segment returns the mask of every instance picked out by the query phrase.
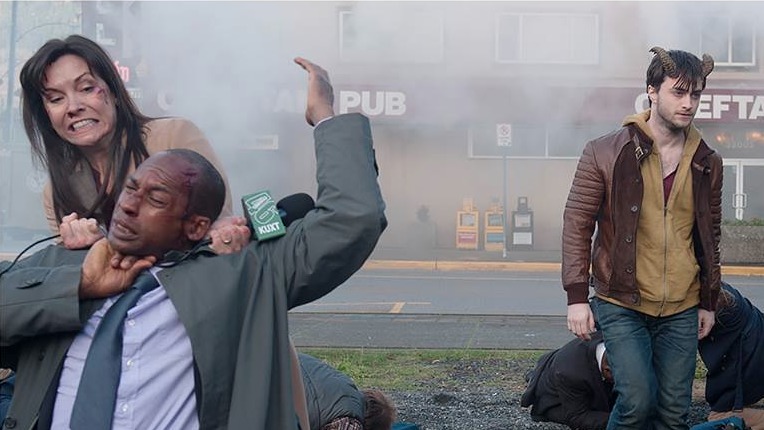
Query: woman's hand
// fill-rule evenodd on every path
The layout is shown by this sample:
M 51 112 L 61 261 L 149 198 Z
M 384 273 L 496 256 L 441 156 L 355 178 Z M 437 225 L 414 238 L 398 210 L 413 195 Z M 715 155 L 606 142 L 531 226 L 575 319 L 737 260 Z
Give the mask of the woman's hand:
M 63 217 L 59 229 L 61 237 L 61 243 L 68 249 L 81 249 L 89 247 L 104 236 L 95 219 L 91 218 L 79 218 L 76 212 Z
M 218 254 L 227 254 L 237 252 L 244 248 L 250 242 L 251 232 L 247 226 L 245 217 L 231 216 L 230 217 L 220 218 L 211 226 L 209 234 L 212 241 L 210 247 Z

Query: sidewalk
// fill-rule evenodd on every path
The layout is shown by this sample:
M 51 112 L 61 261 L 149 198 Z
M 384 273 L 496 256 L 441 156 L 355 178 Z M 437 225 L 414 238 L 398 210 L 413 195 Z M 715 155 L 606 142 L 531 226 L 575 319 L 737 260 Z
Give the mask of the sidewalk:
M 363 268 L 374 270 L 421 270 L 504 271 L 541 272 L 561 272 L 561 250 L 537 250 L 519 251 L 509 250 L 505 259 L 501 251 L 495 252 L 449 249 L 423 250 L 415 250 L 399 248 L 377 248 L 371 255 Z M 756 265 L 739 265 L 722 263 L 722 275 L 747 276 L 764 276 L 764 264 Z
M 560 250 L 520 250 L 508 249 L 505 259 L 502 251 L 466 250 L 451 248 L 422 249 L 397 247 L 378 247 L 374 251 L 370 259 L 381 260 L 426 261 L 452 261 L 475 262 L 519 262 L 560 263 L 562 254 Z
M 289 311 L 290 336 L 297 347 L 382 348 L 453 349 L 496 349 L 539 350 L 554 349 L 570 340 L 572 336 L 566 327 L 565 316 L 492 315 L 385 314 L 315 313 L 311 312 Z
M 502 251 L 494 252 L 451 249 L 421 250 L 402 248 L 377 248 L 372 254 L 364 266 L 365 269 L 402 269 L 421 270 L 512 271 L 560 271 L 561 251 L 508 251 L 505 259 Z

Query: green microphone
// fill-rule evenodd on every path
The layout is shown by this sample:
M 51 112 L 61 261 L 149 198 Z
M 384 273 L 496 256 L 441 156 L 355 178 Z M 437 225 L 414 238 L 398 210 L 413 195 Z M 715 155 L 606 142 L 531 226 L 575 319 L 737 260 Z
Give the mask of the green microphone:
M 252 194 L 244 195 L 241 199 L 244 215 L 248 221 L 248 226 L 254 234 L 257 240 L 261 241 L 273 239 L 282 236 L 286 233 L 286 229 L 279 214 L 278 208 L 269 191 L 258 191 Z

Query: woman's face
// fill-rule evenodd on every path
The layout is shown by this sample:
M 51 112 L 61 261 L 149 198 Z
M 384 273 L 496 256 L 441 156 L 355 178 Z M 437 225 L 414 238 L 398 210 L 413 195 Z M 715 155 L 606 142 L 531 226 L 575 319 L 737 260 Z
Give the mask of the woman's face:
M 87 63 L 79 56 L 68 54 L 59 58 L 46 69 L 43 85 L 45 89 L 43 96 L 43 103 L 53 128 L 60 137 L 84 150 L 92 149 L 105 150 L 116 125 L 116 111 L 114 99 L 104 81 L 92 73 Z

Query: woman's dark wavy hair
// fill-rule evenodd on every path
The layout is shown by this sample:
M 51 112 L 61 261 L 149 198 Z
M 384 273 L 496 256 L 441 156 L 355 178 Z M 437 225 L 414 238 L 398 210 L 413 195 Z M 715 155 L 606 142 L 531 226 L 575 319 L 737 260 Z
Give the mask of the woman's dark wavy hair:
M 145 144 L 145 126 L 151 119 L 140 112 L 128 93 L 109 55 L 94 41 L 78 35 L 71 35 L 64 39 L 52 39 L 46 42 L 24 65 L 20 73 L 20 81 L 22 89 L 21 102 L 24 127 L 31 144 L 34 160 L 47 169 L 51 180 L 54 212 L 59 222 L 63 216 L 75 211 L 80 217 L 92 217 L 105 226 L 109 224 L 117 196 L 121 190 L 132 162 L 136 167 L 149 156 Z M 115 99 L 116 117 L 115 129 L 109 151 L 109 161 L 96 199 L 92 206 L 86 207 L 68 178 L 77 165 L 87 161 L 80 149 L 59 136 L 53 128 L 43 103 L 45 74 L 48 67 L 61 57 L 70 54 L 80 57 L 88 64 L 91 73 L 104 81 Z

